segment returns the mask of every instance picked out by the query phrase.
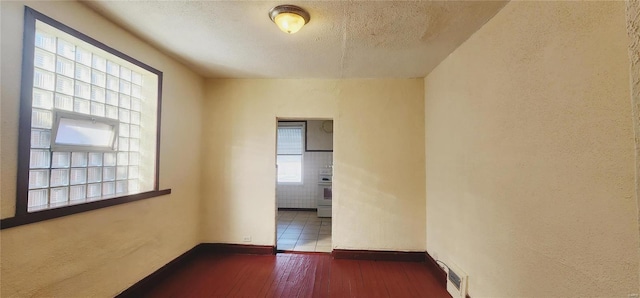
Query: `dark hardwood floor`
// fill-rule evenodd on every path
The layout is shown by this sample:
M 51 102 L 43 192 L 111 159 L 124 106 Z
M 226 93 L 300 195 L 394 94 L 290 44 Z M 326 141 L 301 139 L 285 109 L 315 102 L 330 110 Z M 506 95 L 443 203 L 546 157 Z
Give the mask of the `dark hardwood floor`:
M 288 253 L 273 255 L 209 254 L 201 255 L 187 263 L 170 276 L 162 280 L 143 297 L 150 297 L 368 297 L 451 297 L 430 272 L 424 263 L 414 262 L 392 262 L 334 259 L 327 253 Z

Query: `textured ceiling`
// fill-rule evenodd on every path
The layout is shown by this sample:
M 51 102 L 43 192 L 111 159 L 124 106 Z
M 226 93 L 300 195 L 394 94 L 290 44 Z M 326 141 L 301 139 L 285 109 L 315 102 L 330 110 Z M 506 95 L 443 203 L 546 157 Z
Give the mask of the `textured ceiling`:
M 506 2 L 472 1 L 383 1 L 376 2 L 336 1 L 125 1 L 100 0 L 82 2 L 86 5 L 186 64 L 207 78 L 405 78 L 424 77 L 441 61 L 502 8 Z M 311 15 L 311 21 L 297 33 L 290 35 L 281 32 L 268 16 L 269 9 L 280 4 L 293 4 L 305 8 Z

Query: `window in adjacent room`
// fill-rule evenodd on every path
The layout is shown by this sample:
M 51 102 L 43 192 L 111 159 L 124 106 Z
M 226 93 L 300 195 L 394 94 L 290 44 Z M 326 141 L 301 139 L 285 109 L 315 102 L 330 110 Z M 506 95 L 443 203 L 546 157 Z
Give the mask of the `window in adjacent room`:
M 162 76 L 161 72 L 27 7 L 25 17 L 23 76 L 21 100 L 16 217 L 25 217 L 39 212 L 38 220 L 19 220 L 27 223 L 108 206 L 125 202 L 170 193 L 158 190 L 159 123 Z
M 295 184 L 302 183 L 304 142 L 305 128 L 305 122 L 279 122 L 277 132 L 277 166 L 278 170 L 277 175 L 277 179 L 278 183 L 293 183 Z

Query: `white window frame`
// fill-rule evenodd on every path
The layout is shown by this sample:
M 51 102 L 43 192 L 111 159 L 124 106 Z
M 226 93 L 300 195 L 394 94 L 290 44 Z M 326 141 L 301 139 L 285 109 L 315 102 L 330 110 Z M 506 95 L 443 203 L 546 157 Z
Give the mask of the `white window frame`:
M 278 185 L 304 185 L 304 163 L 306 140 L 306 121 L 278 121 L 278 129 L 282 127 L 297 127 L 301 128 L 301 153 L 299 154 L 300 158 L 300 181 L 280 181 L 278 173 L 277 172 L 276 179 Z M 279 144 L 276 144 L 276 163 L 279 156 L 284 156 L 299 155 L 297 154 L 278 154 L 277 149 Z
M 112 119 L 90 115 L 58 111 L 54 111 L 55 118 L 51 136 L 51 151 L 67 151 L 71 152 L 75 151 L 98 152 L 105 152 L 115 151 L 114 147 L 119 134 L 119 121 Z M 113 137 L 110 141 L 110 146 L 86 145 L 60 144 L 56 143 L 59 130 L 60 122 L 62 118 L 67 119 L 84 121 L 103 124 L 113 127 Z

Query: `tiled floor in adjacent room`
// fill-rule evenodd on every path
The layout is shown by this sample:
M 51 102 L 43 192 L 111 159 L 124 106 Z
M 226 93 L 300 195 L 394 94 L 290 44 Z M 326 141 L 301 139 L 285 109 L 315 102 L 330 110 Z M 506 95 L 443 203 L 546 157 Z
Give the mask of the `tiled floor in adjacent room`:
M 287 251 L 327 252 L 332 252 L 331 241 L 331 218 L 318 218 L 316 211 L 278 211 L 277 222 L 277 249 Z

